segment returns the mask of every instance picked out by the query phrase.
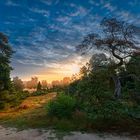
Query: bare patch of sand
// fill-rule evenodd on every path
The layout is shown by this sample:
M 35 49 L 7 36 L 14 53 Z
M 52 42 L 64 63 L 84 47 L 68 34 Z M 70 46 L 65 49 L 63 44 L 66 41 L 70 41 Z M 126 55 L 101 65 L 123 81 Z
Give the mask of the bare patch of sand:
M 16 130 L 18 129 L 12 128 L 5 128 L 1 126 L 0 127 L 0 140 L 138 140 L 138 138 L 123 136 L 110 135 L 106 134 L 103 135 L 88 133 L 74 132 L 68 135 L 59 135 L 50 130 L 36 129 L 31 129 L 19 131 Z

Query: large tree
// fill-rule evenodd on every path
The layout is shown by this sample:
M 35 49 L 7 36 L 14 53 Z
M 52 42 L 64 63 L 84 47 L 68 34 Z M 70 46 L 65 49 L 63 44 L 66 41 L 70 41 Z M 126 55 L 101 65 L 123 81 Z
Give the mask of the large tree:
M 77 50 L 83 52 L 81 53 L 86 53 L 90 50 L 99 50 L 103 53 L 110 55 L 110 58 L 115 59 L 115 62 L 113 66 L 112 67 L 113 71 L 111 76 L 114 81 L 115 87 L 115 91 L 114 93 L 115 97 L 120 97 L 121 93 L 121 85 L 120 78 L 118 74 L 118 69 L 123 66 L 125 65 L 126 60 L 133 55 L 134 52 L 139 51 L 140 51 L 139 45 L 140 43 L 139 42 L 140 28 L 137 27 L 131 24 L 125 23 L 127 22 L 120 21 L 115 18 L 107 19 L 109 18 L 105 18 L 101 21 L 100 28 L 101 26 L 99 33 L 94 33 L 87 35 L 81 43 L 81 44 L 77 46 Z
M 8 37 L 4 34 L 0 32 L 0 90 L 8 90 L 10 87 L 10 71 L 12 68 L 10 66 L 10 59 L 13 53 L 13 51 L 10 45 L 9 44 Z

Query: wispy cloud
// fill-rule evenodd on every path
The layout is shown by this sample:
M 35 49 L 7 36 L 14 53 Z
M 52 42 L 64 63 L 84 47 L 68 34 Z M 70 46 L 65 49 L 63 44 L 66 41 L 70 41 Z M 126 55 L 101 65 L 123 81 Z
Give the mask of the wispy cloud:
M 49 17 L 50 16 L 50 12 L 46 10 L 42 9 L 35 8 L 31 8 L 30 10 L 35 13 L 41 14 L 46 17 Z
M 94 6 L 100 6 L 100 1 L 90 0 L 89 1 L 89 3 Z
M 112 4 L 108 2 L 109 3 L 104 3 L 103 7 L 107 9 L 111 12 L 115 11 L 115 10 L 118 8 L 112 5 Z
M 138 0 L 132 0 L 134 1 L 129 1 L 128 4 L 133 7 L 134 6 L 140 6 L 140 1 Z
M 12 0 L 7 0 L 6 3 L 6 5 L 11 6 L 20 6 L 20 5 Z
M 48 5 L 50 5 L 55 4 L 55 5 L 59 3 L 59 0 L 41 0 L 42 3 Z
M 72 12 L 68 15 L 71 16 L 79 16 L 83 17 L 87 15 L 88 15 L 91 10 L 92 9 L 88 9 L 82 6 L 78 6 L 73 4 L 69 5 L 73 8 L 74 8 L 74 12 Z

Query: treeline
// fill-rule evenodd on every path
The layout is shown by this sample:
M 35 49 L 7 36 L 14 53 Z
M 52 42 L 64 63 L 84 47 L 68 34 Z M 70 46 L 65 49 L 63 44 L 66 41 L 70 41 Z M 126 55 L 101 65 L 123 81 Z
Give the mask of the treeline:
M 61 80 L 54 80 L 50 83 L 47 82 L 47 80 L 43 80 L 39 81 L 38 77 L 34 76 L 36 77 L 31 77 L 31 79 L 27 81 L 23 81 L 18 77 L 17 76 L 12 79 L 14 80 L 12 80 L 14 85 L 19 89 L 19 88 L 24 89 L 36 89 L 39 82 L 40 82 L 40 85 L 41 83 L 43 89 L 51 88 L 56 86 L 60 86 L 67 85 L 72 81 L 72 78 L 68 77 L 65 77 Z

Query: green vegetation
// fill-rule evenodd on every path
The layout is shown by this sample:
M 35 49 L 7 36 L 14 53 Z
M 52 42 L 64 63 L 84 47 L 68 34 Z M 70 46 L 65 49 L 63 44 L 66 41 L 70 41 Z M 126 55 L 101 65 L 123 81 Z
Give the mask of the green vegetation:
M 5 90 L 9 90 L 11 87 L 10 76 L 10 72 L 12 68 L 11 68 L 9 64 L 10 64 L 10 59 L 13 53 L 13 51 L 10 45 L 9 44 L 8 39 L 6 35 L 2 33 L 0 33 L 0 91 Z
M 77 50 L 85 54 L 91 49 L 96 48 L 101 52 L 97 54 L 93 54 L 88 64 L 82 67 L 79 74 L 81 78 L 74 81 L 66 88 L 65 93 L 67 96 L 64 101 L 59 101 L 59 97 L 50 103 L 48 111 L 51 112 L 52 110 L 51 116 L 63 119 L 65 118 L 64 112 L 59 103 L 60 102 L 64 105 L 65 103 L 69 102 L 70 97 L 74 98 L 76 101 L 75 113 L 74 111 L 71 120 L 75 120 L 76 111 L 80 112 L 79 113 L 85 121 L 84 123 L 87 125 L 87 129 L 105 130 L 109 129 L 119 131 L 119 130 L 126 131 L 129 129 L 128 126 L 132 129 L 139 131 L 140 125 L 139 126 L 140 114 L 140 65 L 140 55 L 138 47 L 137 49 L 137 44 L 133 41 L 133 37 L 138 35 L 136 32 L 137 27 L 122 22 L 115 19 L 102 19 L 101 26 L 105 36 L 101 36 L 93 33 L 84 38 L 83 42 L 78 46 L 77 45 Z M 71 110 L 67 109 L 68 112 L 69 110 L 71 114 Z M 58 110 L 59 114 L 56 114 Z
M 23 91 L 24 87 L 24 85 L 22 81 L 22 80 L 17 77 L 14 77 L 12 82 L 15 90 L 18 91 Z
M 47 89 L 40 89 L 42 90 L 38 90 L 32 93 L 31 95 L 34 96 L 44 95 L 49 93 Z
M 7 109 L 13 107 L 14 107 L 20 104 L 22 100 L 26 98 L 28 93 L 22 91 L 23 89 L 23 85 L 19 78 L 15 78 L 13 82 L 11 81 L 10 76 L 10 72 L 12 69 L 10 65 L 10 60 L 12 56 L 13 52 L 12 48 L 9 44 L 8 39 L 6 35 L 2 33 L 0 33 L 0 109 Z
M 6 90 L 2 91 L 0 93 L 0 109 L 7 109 L 15 107 L 19 105 L 20 105 L 20 104 L 23 100 L 29 96 L 29 93 L 28 92 L 18 91 L 11 91 L 13 92 Z
M 50 117 L 54 116 L 60 118 L 71 118 L 73 112 L 75 111 L 76 107 L 76 100 L 72 97 L 62 94 L 59 94 L 57 98 L 49 102 L 47 106 L 47 110 L 48 114 Z

